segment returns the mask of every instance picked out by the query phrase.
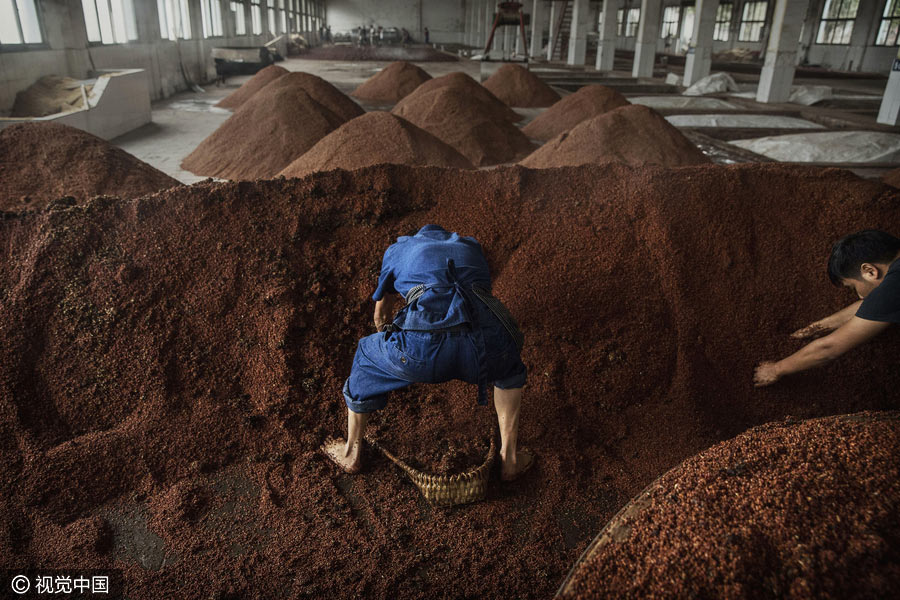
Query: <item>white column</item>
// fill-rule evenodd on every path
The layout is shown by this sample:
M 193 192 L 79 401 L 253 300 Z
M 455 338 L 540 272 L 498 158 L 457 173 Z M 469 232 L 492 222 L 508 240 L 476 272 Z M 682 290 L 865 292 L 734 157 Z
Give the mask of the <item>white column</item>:
M 545 4 L 543 0 L 533 0 L 533 6 L 531 16 L 531 35 L 529 56 L 533 58 L 537 58 L 541 55 L 545 17 Z
M 615 46 L 617 35 L 617 12 L 620 5 L 620 0 L 603 0 L 602 15 L 602 28 L 599 33 L 598 42 L 598 51 L 595 66 L 596 69 L 602 71 L 612 71 L 614 67 L 614 58 Z
M 885 89 L 877 120 L 878 123 L 894 126 L 900 124 L 900 50 L 897 57 L 893 62 L 890 74 Z
M 761 103 L 785 102 L 789 99 L 796 64 L 800 33 L 807 10 L 808 0 L 776 0 L 773 16 L 773 20 L 763 67 L 760 76 L 756 99 Z
M 502 28 L 498 31 L 502 32 L 502 50 L 505 57 L 511 55 L 511 47 L 510 26 L 502 26 Z
M 513 36 L 516 40 L 514 46 L 516 55 L 523 55 L 525 54 L 520 26 L 516 26 L 513 32 Z
M 689 86 L 710 74 L 711 65 L 712 47 L 716 16 L 719 0 L 696 0 L 693 31 L 690 45 L 686 59 L 683 85 Z
M 642 0 L 640 18 L 632 72 L 633 77 L 652 77 L 660 28 L 661 6 L 661 0 Z
M 552 1 L 550 3 L 549 30 L 548 40 L 547 59 L 549 61 L 553 59 L 553 50 L 555 42 L 556 30 L 556 23 L 559 18 L 559 14 L 560 6 L 558 2 Z
M 584 65 L 586 52 L 586 37 L 590 12 L 587 0 L 574 0 L 573 6 L 571 28 L 569 39 L 568 55 L 567 60 L 567 65 Z

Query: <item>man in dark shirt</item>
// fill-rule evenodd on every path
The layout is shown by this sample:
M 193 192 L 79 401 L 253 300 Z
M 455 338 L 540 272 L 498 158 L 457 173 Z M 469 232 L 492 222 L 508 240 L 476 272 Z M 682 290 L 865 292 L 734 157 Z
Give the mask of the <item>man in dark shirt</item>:
M 494 386 L 493 398 L 500 429 L 501 479 L 514 480 L 530 467 L 534 459 L 533 453 L 517 447 L 520 403 L 527 370 L 520 357 L 521 335 L 511 315 L 490 293 L 491 282 L 488 266 L 480 245 L 474 238 L 461 236 L 436 225 L 425 225 L 414 235 L 401 237 L 385 251 L 377 287 L 373 295 L 375 302 L 374 324 L 379 332 L 360 339 L 350 375 L 344 385 L 343 394 L 348 410 L 348 434 L 346 439 L 328 438 L 322 446 L 323 453 L 347 473 L 357 473 L 361 467 L 361 445 L 369 414 L 386 406 L 390 392 L 404 388 L 413 383 L 437 383 L 457 379 L 478 385 L 478 404 L 487 404 L 486 391 L 488 383 Z M 394 316 L 394 307 L 399 294 L 407 304 Z
M 831 332 L 813 341 L 792 355 L 777 362 L 763 362 L 755 369 L 754 382 L 757 387 L 771 385 L 784 376 L 823 365 L 874 337 L 893 323 L 900 323 L 900 239 L 882 231 L 866 230 L 842 237 L 833 245 L 827 271 L 833 284 L 854 288 L 860 300 L 836 313 L 813 323 L 793 333 L 792 338 L 807 339 L 821 333 Z

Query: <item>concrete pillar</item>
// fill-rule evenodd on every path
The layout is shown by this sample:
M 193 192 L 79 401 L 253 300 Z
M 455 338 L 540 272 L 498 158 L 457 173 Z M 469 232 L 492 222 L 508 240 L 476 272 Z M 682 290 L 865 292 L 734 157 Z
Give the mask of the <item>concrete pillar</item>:
M 612 71 L 614 67 L 614 60 L 615 44 L 617 36 L 617 12 L 620 5 L 620 0 L 603 0 L 602 15 L 603 15 L 601 28 L 598 38 L 598 51 L 596 59 L 595 68 L 600 71 Z
M 573 5 L 572 18 L 567 61 L 567 65 L 584 65 L 586 60 L 586 38 L 590 13 L 588 0 L 574 0 Z
M 848 59 L 847 70 L 854 71 L 862 71 L 862 64 L 868 45 L 868 41 L 873 27 L 880 23 L 880 15 L 878 11 L 879 5 L 873 2 L 860 2 L 858 8 L 857 15 L 851 35 Z
M 474 0 L 474 7 L 476 14 L 476 29 L 473 44 L 475 46 L 479 46 L 483 47 L 484 43 L 484 27 L 485 13 L 482 2 L 481 0 Z
M 716 15 L 720 0 L 696 0 L 693 31 L 689 49 L 686 58 L 683 85 L 688 86 L 709 75 L 711 66 L 712 47 Z
M 469 45 L 470 38 L 472 30 L 472 20 L 471 22 L 472 13 L 471 0 L 465 0 L 463 4 L 463 24 L 460 43 L 464 45 Z
M 474 46 L 478 46 L 481 41 L 484 13 L 481 9 L 481 5 L 479 0 L 471 0 L 472 8 L 472 32 L 470 41 L 470 45 Z
M 158 6 L 154 3 L 134 3 L 134 11 L 138 40 L 142 41 L 147 40 L 158 40 L 161 36 L 160 25 L 158 13 Z M 225 19 L 224 13 L 222 18 Z
M 202 25 L 200 0 L 188 0 L 189 9 L 191 17 L 191 31 L 192 39 L 197 40 L 203 40 L 203 32 Z
M 516 40 L 514 46 L 516 55 L 525 55 L 524 42 L 522 38 L 521 30 L 518 26 L 514 28 L 513 35 Z
M 549 31 L 547 53 L 547 60 L 549 61 L 553 59 L 553 50 L 557 33 L 556 29 L 559 18 L 559 12 L 561 8 L 560 3 L 551 1 L 550 4 Z
M 633 77 L 652 77 L 659 34 L 661 13 L 661 0 L 642 0 L 641 5 L 640 21 L 638 29 L 632 73 Z
M 543 33 L 545 25 L 545 3 L 541 0 L 533 0 L 533 4 L 531 16 L 531 36 L 529 53 L 529 57 L 536 58 L 540 57 L 541 53 L 543 38 Z
M 806 12 L 808 0 L 776 0 L 774 10 L 771 30 L 763 67 L 761 71 L 756 98 L 758 102 L 768 103 L 773 102 L 786 102 L 789 98 L 795 69 L 801 29 Z
M 894 126 L 900 125 L 900 50 L 897 57 L 893 62 L 888 81 L 886 85 L 882 101 L 877 119 L 878 123 Z
M 487 0 L 484 5 L 485 13 L 485 26 L 484 39 L 486 43 L 491 31 L 493 24 L 495 3 L 491 0 Z M 495 48 L 497 44 L 497 40 L 495 35 L 493 46 Z M 490 50 L 494 48 L 487 48 Z

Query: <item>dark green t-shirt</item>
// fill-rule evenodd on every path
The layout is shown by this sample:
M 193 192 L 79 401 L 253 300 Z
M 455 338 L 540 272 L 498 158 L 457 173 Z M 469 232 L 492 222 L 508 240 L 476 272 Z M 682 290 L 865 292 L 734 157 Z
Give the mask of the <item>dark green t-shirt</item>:
M 855 316 L 863 319 L 882 322 L 900 323 L 900 258 L 891 264 L 887 273 L 881 283 L 865 297 Z

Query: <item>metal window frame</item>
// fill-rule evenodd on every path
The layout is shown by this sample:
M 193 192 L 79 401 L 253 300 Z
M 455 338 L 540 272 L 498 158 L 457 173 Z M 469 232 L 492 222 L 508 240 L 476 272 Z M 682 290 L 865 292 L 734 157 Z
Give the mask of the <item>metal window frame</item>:
M 842 23 L 842 35 L 848 21 L 851 25 L 851 37 L 852 35 L 852 30 L 855 25 L 857 15 L 850 18 L 843 17 L 829 18 L 825 16 L 825 9 L 827 4 L 827 0 L 822 5 L 822 14 L 819 20 L 819 24 L 816 30 L 815 45 L 823 45 L 846 46 L 850 45 L 850 39 L 846 42 L 833 42 L 835 29 L 832 29 L 831 36 L 831 41 L 819 41 L 820 36 L 822 35 L 824 26 L 829 23 Z M 850 2 L 850 0 L 833 0 L 838 2 L 838 15 L 842 12 L 844 2 Z M 857 13 L 858 15 L 858 3 L 857 5 Z
M 100 29 L 100 41 L 94 41 L 88 40 L 88 47 L 96 47 L 120 45 L 125 45 L 136 41 L 140 41 L 140 36 L 138 36 L 133 40 L 126 39 L 125 42 L 114 41 L 111 43 L 106 43 L 102 41 L 102 27 L 100 27 L 100 19 L 99 12 L 97 8 L 97 2 L 106 2 L 110 17 L 110 27 L 113 33 L 113 37 L 115 41 L 115 29 L 112 20 L 112 11 L 111 0 L 91 0 L 93 6 L 96 14 L 98 26 Z M 126 32 L 126 38 L 127 38 L 127 30 Z
M 714 24 L 713 41 L 728 42 L 731 38 L 732 27 L 734 14 L 734 2 L 720 2 L 717 8 L 716 20 Z M 719 10 L 727 6 L 729 10 L 727 19 L 719 20 Z M 726 37 L 723 39 L 716 37 L 718 32 L 723 25 L 724 27 Z
M 669 5 L 663 7 L 662 18 L 659 35 L 660 39 L 664 39 L 668 36 L 664 35 L 667 29 L 667 25 L 674 25 L 675 31 L 672 34 L 673 39 L 677 34 L 680 21 L 683 14 L 682 5 Z M 673 21 L 666 21 L 666 13 L 671 12 L 670 9 L 677 9 L 677 18 Z
M 762 41 L 762 36 L 763 30 L 766 24 L 766 17 L 768 13 L 769 5 L 769 0 L 753 0 L 743 4 L 739 30 L 738 31 L 737 41 L 742 42 L 758 43 Z M 765 8 L 762 20 L 745 20 L 744 15 L 746 12 L 746 8 L 753 4 L 764 4 Z M 755 39 L 751 39 L 742 37 L 745 25 L 752 26 L 759 25 Z
M 887 0 L 882 16 L 879 22 L 879 25 L 873 45 L 881 47 L 888 47 L 900 45 L 900 16 L 892 16 L 897 8 L 899 0 Z M 879 43 L 878 38 L 886 22 L 888 23 L 888 36 L 884 42 Z M 898 28 L 895 31 L 893 42 L 888 41 L 891 27 L 896 23 Z
M 222 21 L 221 4 L 220 0 L 200 0 L 201 8 L 201 31 L 203 28 L 203 24 L 202 20 L 204 3 L 208 15 L 210 31 L 214 32 L 210 35 L 204 35 L 203 39 L 225 38 L 225 28 Z M 213 3 L 218 3 L 219 7 L 219 22 L 218 22 L 220 33 L 216 34 L 213 20 L 214 16 Z
M 22 29 L 18 6 L 15 0 L 11 0 L 17 28 L 19 32 L 19 36 L 22 41 L 21 43 L 4 44 L 0 42 L 0 52 L 18 52 L 30 50 L 35 50 L 48 49 L 49 45 L 47 39 L 43 15 L 37 0 L 34 1 L 35 13 L 38 23 L 38 27 L 41 38 L 41 42 L 25 42 L 25 37 Z

